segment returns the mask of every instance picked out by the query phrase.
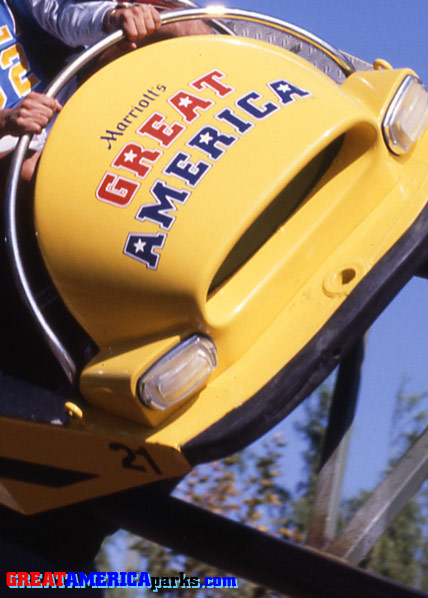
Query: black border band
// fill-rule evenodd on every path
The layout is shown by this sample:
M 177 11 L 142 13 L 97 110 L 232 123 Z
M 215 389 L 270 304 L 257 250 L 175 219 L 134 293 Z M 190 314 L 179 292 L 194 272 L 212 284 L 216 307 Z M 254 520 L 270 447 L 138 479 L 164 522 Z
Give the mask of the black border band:
M 235 409 L 182 447 L 182 452 L 191 465 L 218 459 L 240 450 L 265 433 L 282 420 L 328 376 L 412 276 L 422 269 L 428 261 L 428 205 L 423 210 L 411 226 L 355 288 L 349 296 L 311 341 L 260 390 L 241 406 Z

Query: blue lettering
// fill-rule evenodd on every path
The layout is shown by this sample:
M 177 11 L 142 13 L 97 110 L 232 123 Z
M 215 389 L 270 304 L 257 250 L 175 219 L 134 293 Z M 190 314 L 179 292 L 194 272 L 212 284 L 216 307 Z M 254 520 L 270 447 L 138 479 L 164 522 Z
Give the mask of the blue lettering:
M 296 86 L 282 79 L 271 83 L 267 84 L 278 97 L 282 104 L 286 105 L 287 104 L 296 100 L 295 95 L 299 98 L 307 96 L 313 94 Z
M 251 116 L 259 120 L 265 118 L 280 108 L 272 102 L 267 102 L 260 107 L 259 107 L 253 103 L 255 100 L 259 100 L 262 96 L 258 92 L 254 91 L 247 94 L 241 98 L 236 101 L 236 104 L 243 110 Z
M 92 572 L 87 575 L 83 572 L 79 572 L 80 586 L 81 587 L 91 586 L 95 586 L 97 579 L 97 573 Z
M 110 587 L 121 587 L 122 585 L 119 581 L 119 573 L 117 572 L 107 572 L 107 586 Z
M 179 152 L 168 165 L 164 172 L 169 175 L 174 175 L 183 180 L 191 187 L 195 187 L 200 181 L 205 174 L 211 167 L 211 165 L 201 160 L 195 164 L 190 161 L 190 156 L 183 152 Z
M 230 108 L 226 108 L 221 112 L 216 115 L 217 120 L 223 120 L 233 126 L 235 130 L 241 134 L 245 133 L 255 125 L 250 122 L 246 121 L 242 119 L 232 110 Z
M 223 156 L 226 150 L 218 147 L 218 144 L 228 147 L 237 141 L 237 137 L 233 136 L 234 135 L 229 136 L 222 133 L 216 128 L 209 126 L 204 126 L 197 134 L 197 135 L 190 140 L 187 145 L 191 147 L 196 147 L 204 152 L 214 160 L 218 160 L 222 156 Z
M 80 583 L 79 578 L 77 574 L 72 572 L 68 572 L 65 584 L 66 587 L 80 587 Z
M 132 233 L 128 235 L 124 250 L 125 255 L 133 258 L 145 264 L 148 269 L 156 269 L 160 258 L 159 254 L 154 251 L 157 249 L 161 249 L 164 245 L 167 235 L 162 233 L 152 234 L 142 234 Z
M 150 574 L 146 572 L 142 572 L 138 583 L 139 586 L 143 586 L 150 587 L 152 586 Z
M 143 205 L 137 214 L 135 219 L 142 221 L 148 220 L 156 223 L 164 230 L 169 230 L 175 220 L 175 216 L 172 216 L 168 213 L 177 209 L 174 202 L 178 202 L 184 204 L 188 199 L 190 192 L 184 190 L 180 191 L 167 185 L 162 181 L 158 180 L 151 189 L 151 193 L 156 198 L 156 203 Z

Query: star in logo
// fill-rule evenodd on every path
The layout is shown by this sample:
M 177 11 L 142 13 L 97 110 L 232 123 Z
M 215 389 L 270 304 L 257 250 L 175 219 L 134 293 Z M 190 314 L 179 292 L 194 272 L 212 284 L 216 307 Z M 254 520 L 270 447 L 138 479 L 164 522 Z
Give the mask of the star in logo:
M 284 83 L 282 83 L 282 84 L 278 86 L 278 90 L 283 93 L 285 93 L 291 90 L 291 88 L 288 84 Z
M 199 138 L 199 142 L 207 145 L 214 139 L 210 134 L 209 132 L 204 133 L 206 134 L 201 134 Z
M 179 102 L 179 105 L 180 107 L 183 106 L 186 108 L 191 104 L 191 100 L 189 96 L 185 96 L 187 97 L 182 97 Z
M 141 239 L 137 239 L 139 240 L 135 243 L 134 242 L 135 251 L 136 253 L 143 252 L 147 243 L 143 242 Z
M 132 163 L 137 156 L 137 154 L 133 152 L 132 148 L 130 151 L 129 151 L 124 154 L 125 160 L 125 162 L 130 162 Z

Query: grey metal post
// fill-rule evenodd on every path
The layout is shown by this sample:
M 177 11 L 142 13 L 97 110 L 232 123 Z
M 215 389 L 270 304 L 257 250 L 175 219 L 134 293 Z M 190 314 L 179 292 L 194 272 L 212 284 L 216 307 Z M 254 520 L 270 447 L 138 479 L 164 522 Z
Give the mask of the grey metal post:
M 330 411 L 329 421 L 320 462 L 320 469 L 317 480 L 314 503 L 312 507 L 311 518 L 306 542 L 309 546 L 320 549 L 335 538 L 342 490 L 343 479 L 345 471 L 353 422 L 358 395 L 364 351 L 364 339 L 360 339 L 352 350 L 340 364 Z
M 345 559 L 350 563 L 356 565 L 364 558 L 380 536 L 385 532 L 389 525 L 401 510 L 410 500 L 428 476 L 428 427 L 395 466 L 382 483 L 379 485 L 345 528 L 326 550 L 330 554 Z

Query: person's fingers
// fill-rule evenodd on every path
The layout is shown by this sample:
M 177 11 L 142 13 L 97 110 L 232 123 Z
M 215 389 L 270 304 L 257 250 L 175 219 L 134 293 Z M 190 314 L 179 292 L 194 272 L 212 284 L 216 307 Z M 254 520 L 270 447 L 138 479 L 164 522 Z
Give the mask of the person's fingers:
M 31 92 L 20 102 L 25 105 L 40 106 L 44 106 L 51 110 L 61 109 L 59 102 L 54 98 L 49 97 L 45 94 L 43 94 L 36 92 Z
M 40 133 L 43 128 L 47 125 L 50 119 L 48 115 L 42 114 L 36 114 L 32 112 L 23 111 L 16 120 L 16 124 L 18 132 L 25 133 Z
M 46 126 L 54 114 L 54 110 L 50 107 L 42 105 L 35 106 L 23 106 L 19 114 L 19 118 L 23 119 L 29 125 L 33 121 L 38 125 L 42 126 Z
M 160 28 L 161 24 L 160 16 L 158 12 L 153 6 L 138 4 L 128 8 L 113 10 L 110 16 L 109 22 L 114 29 L 122 28 L 128 41 L 135 42 L 140 40 L 150 35 Z
M 16 106 L 11 110 L 8 116 L 10 130 L 12 134 L 35 133 L 40 133 L 47 125 L 55 113 L 62 108 L 58 100 L 36 92 L 31 92 Z
M 161 24 L 160 14 L 153 6 L 149 5 L 135 5 L 136 14 L 139 23 L 144 25 L 146 31 L 146 35 L 150 35 L 160 28 Z
M 135 18 L 134 8 L 125 10 L 120 16 L 120 25 L 124 32 L 127 39 L 134 42 L 138 39 L 138 35 L 145 36 L 145 25 L 138 24 L 138 19 Z

